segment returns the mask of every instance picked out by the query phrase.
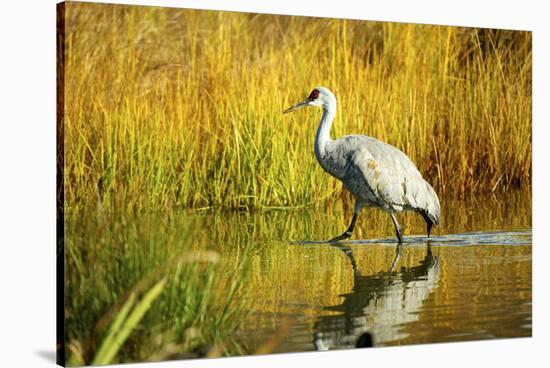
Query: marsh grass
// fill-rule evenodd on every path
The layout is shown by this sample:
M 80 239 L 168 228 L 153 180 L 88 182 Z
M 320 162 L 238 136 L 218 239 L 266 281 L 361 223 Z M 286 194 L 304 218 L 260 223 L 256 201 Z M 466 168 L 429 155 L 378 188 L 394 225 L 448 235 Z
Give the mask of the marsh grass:
M 415 163 L 441 196 L 461 197 L 475 193 L 530 186 L 531 160 L 531 36 L 529 32 L 471 29 L 454 27 L 374 22 L 128 6 L 68 3 L 66 28 L 65 111 L 65 194 L 69 211 L 100 205 L 106 209 L 213 208 L 236 209 L 318 206 L 341 198 L 342 186 L 319 169 L 312 153 L 313 138 L 320 112 L 310 109 L 282 116 L 283 109 L 304 98 L 315 85 L 325 85 L 335 92 L 339 105 L 332 137 L 355 133 L 373 136 L 401 148 Z

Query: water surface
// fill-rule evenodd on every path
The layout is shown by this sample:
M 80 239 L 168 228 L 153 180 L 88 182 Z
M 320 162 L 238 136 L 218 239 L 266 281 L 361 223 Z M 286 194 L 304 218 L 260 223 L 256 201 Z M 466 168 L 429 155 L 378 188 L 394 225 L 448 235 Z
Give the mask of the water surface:
M 213 266 L 216 283 L 205 276 L 206 287 L 195 290 L 197 295 L 212 291 L 219 296 L 211 300 L 225 300 L 236 274 L 243 275 L 237 295 L 240 313 L 245 305 L 238 330 L 231 338 L 240 346 L 238 353 L 251 354 L 287 327 L 284 337 L 275 347 L 275 352 L 286 352 L 351 348 L 361 345 L 383 346 L 531 336 L 531 285 L 532 249 L 530 192 L 510 192 L 502 194 L 457 200 L 441 198 L 442 220 L 428 240 L 422 216 L 412 213 L 397 215 L 405 234 L 403 245 L 397 244 L 390 216 L 377 209 L 363 210 L 351 239 L 332 245 L 324 241 L 344 232 L 351 218 L 352 206 L 346 201 L 316 209 L 273 209 L 249 212 L 193 211 L 174 211 L 120 216 L 117 220 L 99 216 L 77 217 L 68 223 L 68 299 L 71 303 L 68 324 L 73 337 L 84 342 L 97 321 L 112 303 L 108 297 L 117 292 L 115 300 L 119 300 L 153 270 L 166 268 L 172 258 L 208 250 L 217 254 L 220 261 Z M 178 323 L 163 319 L 162 306 L 189 309 L 183 292 L 166 292 L 156 313 L 149 312 L 121 357 L 121 361 L 135 361 L 138 356 L 146 360 L 164 346 L 151 347 L 157 333 Z M 204 312 L 198 319 L 213 317 Z
M 365 343 L 367 335 L 374 346 L 379 346 L 531 336 L 531 200 L 528 193 L 510 193 L 464 200 L 442 200 L 443 219 L 429 240 L 425 234 L 425 226 L 420 216 L 411 213 L 399 216 L 406 234 L 403 245 L 397 246 L 390 217 L 376 209 L 364 210 L 360 217 L 357 230 L 351 239 L 337 244 L 328 244 L 323 241 L 341 233 L 346 227 L 351 210 L 339 207 L 324 210 L 268 211 L 254 214 L 204 215 L 200 221 L 218 236 L 210 246 L 229 256 L 237 249 L 253 249 L 251 274 L 246 286 L 252 311 L 244 320 L 237 335 L 248 351 L 252 351 L 273 336 L 281 325 L 290 323 L 290 330 L 276 351 L 283 352 L 351 348 Z

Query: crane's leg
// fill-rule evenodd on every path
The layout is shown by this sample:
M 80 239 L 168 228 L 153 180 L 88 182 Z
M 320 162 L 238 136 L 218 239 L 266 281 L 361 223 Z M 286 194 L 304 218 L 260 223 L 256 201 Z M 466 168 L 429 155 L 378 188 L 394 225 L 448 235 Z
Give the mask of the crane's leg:
M 391 218 L 394 224 L 396 232 L 396 235 L 398 239 L 399 243 L 402 243 L 402 231 L 401 227 L 398 222 L 394 214 L 395 213 L 390 213 Z
M 354 214 L 351 222 L 347 230 L 342 234 L 329 240 L 329 242 L 334 242 L 342 240 L 349 238 L 352 234 L 356 223 L 357 218 L 360 212 L 362 207 L 360 203 L 356 201 L 354 210 Z

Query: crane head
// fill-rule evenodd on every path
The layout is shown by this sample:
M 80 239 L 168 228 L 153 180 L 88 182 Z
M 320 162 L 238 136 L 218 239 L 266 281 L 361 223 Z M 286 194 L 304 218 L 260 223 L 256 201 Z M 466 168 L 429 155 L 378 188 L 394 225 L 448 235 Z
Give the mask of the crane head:
M 305 106 L 315 106 L 324 108 L 326 110 L 335 110 L 336 106 L 336 99 L 334 95 L 331 91 L 324 87 L 315 87 L 306 99 L 292 106 L 283 112 L 284 113 L 295 111 Z

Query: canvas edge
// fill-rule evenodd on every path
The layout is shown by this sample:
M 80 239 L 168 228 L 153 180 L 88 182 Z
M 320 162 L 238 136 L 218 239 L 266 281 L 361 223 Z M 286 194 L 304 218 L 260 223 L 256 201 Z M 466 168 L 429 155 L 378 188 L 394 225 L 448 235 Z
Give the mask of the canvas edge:
M 65 64 L 65 2 L 56 3 L 56 120 L 56 363 L 61 366 L 65 366 L 66 362 L 66 340 L 65 317 L 65 263 L 64 204 L 65 200 L 64 191 L 64 108 Z

